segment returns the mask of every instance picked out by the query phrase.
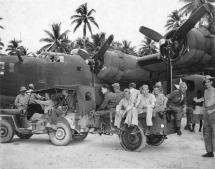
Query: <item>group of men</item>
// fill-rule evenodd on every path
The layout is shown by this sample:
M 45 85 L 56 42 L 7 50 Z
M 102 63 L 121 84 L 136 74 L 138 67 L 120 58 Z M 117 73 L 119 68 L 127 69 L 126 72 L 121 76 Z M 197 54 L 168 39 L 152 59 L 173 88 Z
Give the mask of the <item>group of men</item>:
M 173 92 L 166 96 L 163 93 L 162 87 L 161 83 L 157 83 L 154 87 L 152 93 L 149 92 L 149 86 L 145 84 L 140 87 L 140 90 L 136 89 L 136 83 L 130 83 L 129 88 L 123 89 L 125 90 L 121 92 L 119 83 L 115 83 L 112 85 L 114 93 L 112 92 L 110 87 L 105 85 L 101 88 L 104 95 L 104 100 L 95 113 L 95 128 L 99 128 L 100 122 L 100 115 L 110 112 L 111 118 L 112 121 L 112 113 L 115 112 L 115 119 L 113 124 L 115 128 L 125 128 L 129 126 L 134 126 L 135 131 L 138 127 L 138 115 L 142 113 L 146 113 L 146 120 L 147 130 L 148 132 L 153 125 L 152 118 L 158 113 L 164 111 L 167 107 L 174 113 L 175 119 L 176 131 L 178 135 L 181 135 L 181 120 L 184 113 L 186 113 L 187 108 L 186 103 L 186 94 L 187 86 L 185 82 L 179 83 L 179 89 L 173 91 Z M 206 150 L 207 154 L 201 155 L 204 157 L 214 157 L 215 141 L 215 89 L 213 86 L 213 78 L 207 74 L 204 79 L 203 83 L 205 87 L 204 96 L 204 111 L 203 115 L 204 119 L 204 124 L 203 133 Z M 49 95 L 45 96 L 45 101 L 41 101 L 41 96 L 31 92 L 34 90 L 34 85 L 29 83 L 28 90 L 23 86 L 20 89 L 20 94 L 16 97 L 15 101 L 15 105 L 21 112 L 25 112 L 28 104 L 32 102 L 40 104 L 44 106 L 44 110 L 47 111 L 54 106 L 52 100 Z M 74 106 L 74 102 L 69 101 L 68 92 L 64 89 L 61 94 L 65 95 L 63 103 L 66 105 L 70 104 L 66 102 L 69 102 Z M 122 127 L 121 124 L 122 118 L 125 118 L 124 124 Z
M 114 92 L 112 92 L 110 88 L 108 86 L 104 86 L 101 88 L 102 92 L 104 95 L 104 100 L 103 102 L 98 109 L 96 113 L 98 119 L 99 119 L 99 115 L 105 114 L 106 112 L 110 112 L 111 115 L 113 112 L 117 112 L 115 114 L 114 127 L 123 129 L 130 126 L 134 126 L 134 131 L 136 131 L 138 127 L 138 114 L 145 113 L 146 113 L 146 120 L 147 128 L 146 132 L 149 133 L 150 129 L 151 128 L 153 124 L 152 119 L 156 114 L 156 113 L 164 111 L 166 107 L 167 102 L 167 98 L 165 96 L 162 92 L 162 87 L 160 83 L 158 83 L 154 86 L 153 93 L 149 93 L 149 86 L 145 84 L 140 87 L 140 90 L 136 89 L 136 85 L 135 83 L 131 83 L 129 84 L 129 88 L 124 89 L 123 93 L 120 89 L 120 85 L 117 83 L 113 83 L 113 88 Z M 122 126 L 121 127 L 121 122 L 123 117 L 125 117 L 124 125 Z M 96 120 L 98 122 L 95 127 L 99 127 L 99 120 Z
M 100 115 L 106 112 L 111 112 L 109 108 L 116 111 L 115 117 L 114 126 L 120 128 L 121 122 L 123 117 L 125 117 L 124 126 L 138 126 L 138 114 L 146 113 L 146 123 L 149 130 L 153 124 L 152 119 L 155 114 L 161 111 L 163 111 L 167 108 L 172 111 L 175 118 L 176 131 L 178 135 L 182 135 L 181 128 L 181 121 L 183 114 L 185 114 L 187 110 L 187 100 L 186 96 L 187 86 L 185 82 L 181 82 L 179 85 L 179 89 L 174 90 L 173 92 L 166 96 L 162 93 L 162 87 L 160 83 L 157 83 L 154 87 L 152 93 L 149 93 L 149 85 L 144 85 L 139 88 L 141 89 L 137 91 L 135 83 L 130 83 L 128 88 L 124 89 L 124 92 L 120 91 L 120 87 L 118 83 L 112 85 L 115 93 L 111 92 L 111 88 L 104 86 L 102 88 L 102 92 L 105 97 L 104 101 L 101 105 L 95 115 Z M 203 84 L 205 88 L 203 100 L 204 105 L 203 114 L 204 123 L 203 134 L 205 145 L 206 150 L 206 154 L 203 154 L 202 157 L 214 157 L 215 141 L 215 89 L 213 86 L 213 79 L 210 75 L 206 75 L 203 80 Z M 199 106 L 199 102 L 197 105 Z M 201 103 L 202 105 L 202 98 Z

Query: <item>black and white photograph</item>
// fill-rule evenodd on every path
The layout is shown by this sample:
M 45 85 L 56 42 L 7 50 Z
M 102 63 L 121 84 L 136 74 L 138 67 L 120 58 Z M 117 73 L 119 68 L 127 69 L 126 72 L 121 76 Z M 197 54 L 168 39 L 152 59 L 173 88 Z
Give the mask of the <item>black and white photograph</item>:
M 107 168 L 172 169 L 215 169 L 214 155 L 215 151 L 215 0 L 0 0 L 0 169 L 94 169 Z

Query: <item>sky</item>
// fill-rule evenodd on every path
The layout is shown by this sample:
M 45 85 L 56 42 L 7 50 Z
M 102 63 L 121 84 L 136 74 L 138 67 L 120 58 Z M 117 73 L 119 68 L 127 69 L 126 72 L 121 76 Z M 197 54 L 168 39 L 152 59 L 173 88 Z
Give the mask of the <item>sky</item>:
M 164 35 L 165 31 L 164 26 L 167 20 L 167 16 L 174 10 L 179 8 L 185 4 L 179 1 L 181 0 L 0 0 L 0 15 L 3 19 L 0 23 L 5 29 L 0 31 L 0 37 L 3 43 L 7 46 L 9 41 L 13 39 L 22 39 L 22 45 L 28 48 L 30 52 L 35 52 L 47 43 L 40 42 L 39 39 L 47 37 L 47 36 L 44 30 L 51 30 L 51 24 L 56 23 L 61 23 L 62 28 L 62 32 L 66 30 L 70 30 L 69 39 L 74 40 L 78 37 L 82 37 L 82 28 L 78 29 L 74 34 L 73 29 L 76 25 L 72 25 L 70 17 L 75 14 L 75 10 L 82 4 L 86 2 L 88 3 L 88 9 L 94 9 L 97 11 L 93 15 L 100 28 L 98 30 L 93 24 L 92 27 L 93 33 L 105 32 L 107 35 L 114 34 L 114 40 L 119 41 L 126 40 L 131 41 L 133 46 L 139 46 L 144 37 L 139 31 L 139 27 L 143 25 L 155 30 Z M 91 35 L 88 32 L 87 36 Z

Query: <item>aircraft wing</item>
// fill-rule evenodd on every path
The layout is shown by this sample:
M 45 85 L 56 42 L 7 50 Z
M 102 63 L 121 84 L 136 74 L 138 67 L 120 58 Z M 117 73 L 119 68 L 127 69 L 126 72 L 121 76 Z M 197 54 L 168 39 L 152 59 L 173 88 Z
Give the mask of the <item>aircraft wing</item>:
M 153 54 L 144 56 L 137 58 L 137 61 L 138 65 L 147 70 L 150 71 L 154 72 L 155 71 L 164 71 L 166 68 L 166 66 L 164 62 L 162 61 L 160 53 L 155 53 L 157 54 Z

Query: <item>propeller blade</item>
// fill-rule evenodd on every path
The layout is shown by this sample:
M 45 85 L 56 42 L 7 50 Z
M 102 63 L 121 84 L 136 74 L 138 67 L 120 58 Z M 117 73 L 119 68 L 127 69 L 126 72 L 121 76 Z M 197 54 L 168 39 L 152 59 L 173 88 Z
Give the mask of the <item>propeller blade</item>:
M 202 17 L 207 11 L 207 5 L 204 5 L 202 6 L 189 17 L 177 30 L 174 34 L 173 37 L 173 39 L 177 39 L 184 35 L 186 35 L 195 25 Z
M 112 43 L 114 36 L 112 35 L 111 34 L 108 38 L 97 53 L 95 54 L 94 58 L 99 58 L 103 57 L 103 56 L 110 46 L 111 42 Z
M 143 26 L 142 25 L 139 29 L 140 32 L 144 35 L 153 40 L 157 42 L 159 42 L 160 39 L 163 39 L 163 36 L 157 32 L 149 28 Z

